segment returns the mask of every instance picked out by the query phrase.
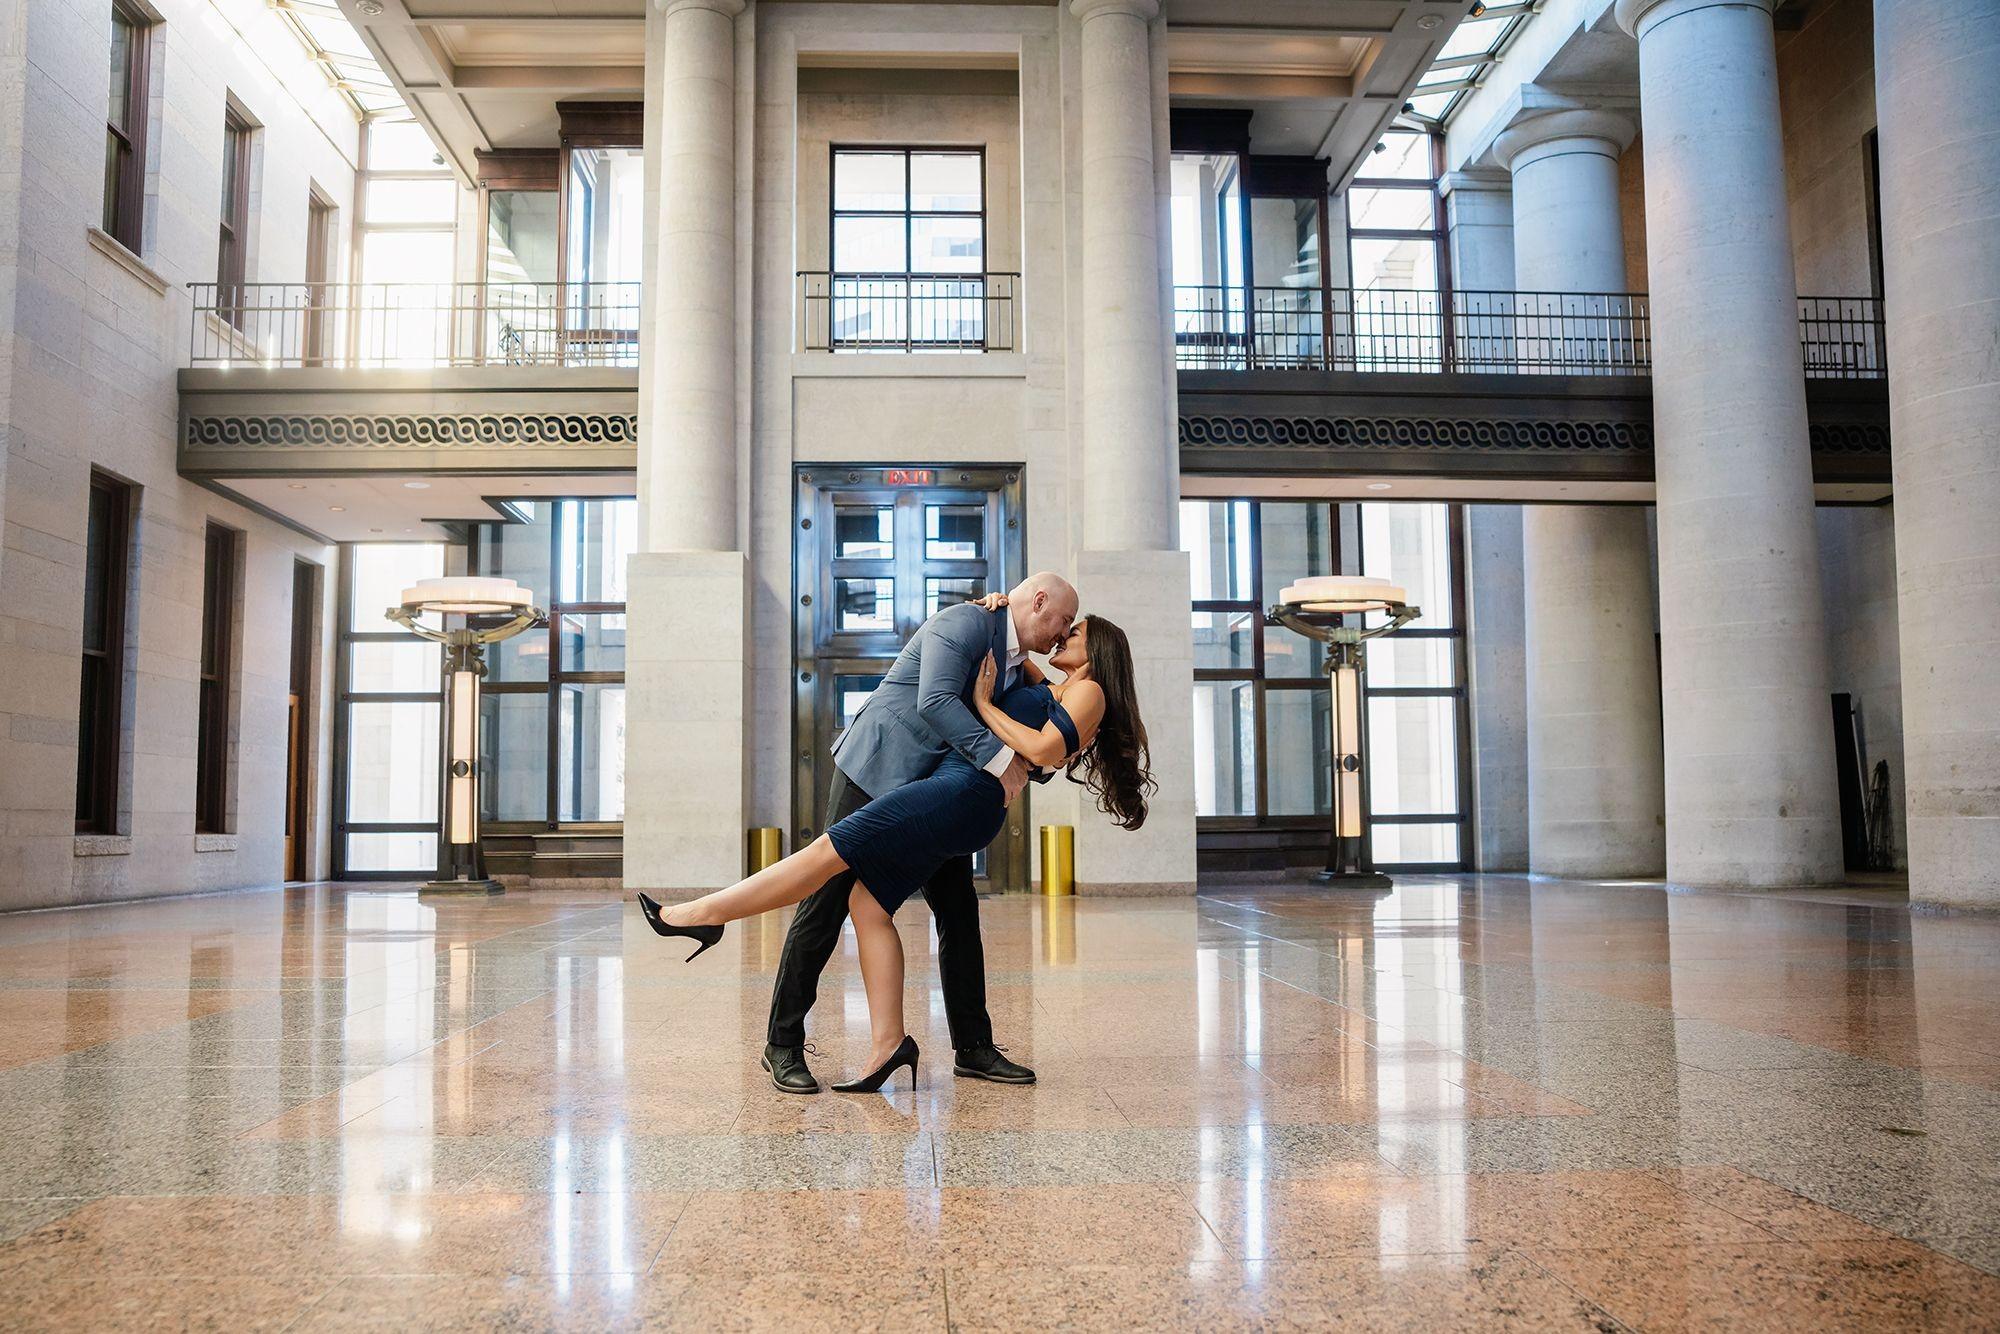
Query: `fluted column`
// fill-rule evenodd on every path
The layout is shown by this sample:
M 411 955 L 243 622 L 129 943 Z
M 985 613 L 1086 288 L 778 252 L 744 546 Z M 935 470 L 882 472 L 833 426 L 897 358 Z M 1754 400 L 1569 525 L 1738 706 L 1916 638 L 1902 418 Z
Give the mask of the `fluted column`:
M 1160 303 L 1161 260 L 1158 199 L 1153 157 L 1153 90 L 1148 25 L 1158 14 L 1157 0 L 1073 0 L 1072 9 L 1081 22 L 1081 101 L 1083 374 L 1086 546 L 1100 551 L 1168 550 L 1174 548 L 1169 470 L 1162 466 L 1162 452 L 1172 450 L 1160 353 L 1166 329 Z
M 647 294 L 654 358 L 652 402 L 641 453 L 650 550 L 728 551 L 737 549 L 736 328 L 735 19 L 745 0 L 657 0 L 662 11 L 661 94 L 656 292 Z
M 1911 900 L 1963 907 L 2000 908 L 2000 357 L 2000 108 L 1991 95 L 1992 72 L 2000 60 L 2000 0 L 1875 0 L 1876 67 L 1886 299 Z
M 1192 680 L 1188 560 L 1176 542 L 1177 445 L 1169 398 L 1171 335 L 1164 315 L 1162 237 L 1167 175 L 1156 171 L 1156 149 L 1164 153 L 1165 49 L 1156 0 L 1071 0 L 1070 10 L 1079 25 L 1075 79 L 1077 119 L 1069 124 L 1081 172 L 1078 206 L 1081 242 L 1076 271 L 1081 313 L 1080 452 L 1084 485 L 1082 538 L 1074 576 L 1084 609 L 1115 620 L 1130 637 L 1135 679 L 1159 788 L 1141 831 L 1121 831 L 1082 802 L 1076 839 L 1080 893 L 1193 893 L 1195 875 Z
M 1666 864 L 1659 682 L 1652 624 L 1652 576 L 1646 511 L 1636 506 L 1530 505 L 1523 515 L 1528 709 L 1529 867 L 1538 873 L 1589 878 L 1657 875 Z M 1626 285 L 1617 160 L 1635 133 L 1631 122 L 1607 112 L 1572 110 L 1539 117 L 1501 134 L 1495 150 L 1513 173 L 1514 280 L 1523 293 L 1619 293 Z M 1558 306 L 1575 316 L 1581 338 L 1591 337 L 1593 312 L 1611 309 L 1586 297 Z
M 1618 0 L 1617 20 L 1639 39 L 1651 308 L 1666 771 L 1667 872 L 1676 882 L 1753 887 L 1838 882 L 1842 861 L 1803 375 L 1769 0 Z

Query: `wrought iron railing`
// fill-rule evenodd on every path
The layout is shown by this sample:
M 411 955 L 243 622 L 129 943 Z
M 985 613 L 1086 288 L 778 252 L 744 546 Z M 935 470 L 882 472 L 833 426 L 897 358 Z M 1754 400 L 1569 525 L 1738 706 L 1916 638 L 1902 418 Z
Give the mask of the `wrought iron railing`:
M 992 352 L 1018 349 L 1019 273 L 1004 272 L 955 274 L 914 274 L 801 271 L 797 275 L 801 340 L 806 351 L 863 352 Z
M 409 367 L 483 365 L 560 366 L 636 366 L 639 342 L 640 292 L 638 283 L 516 283 L 363 284 L 259 283 L 219 288 L 214 284 L 190 284 L 193 301 L 190 365 L 264 365 L 278 367 Z
M 1177 364 L 1190 369 L 1311 369 L 1388 372 L 1476 372 L 1559 375 L 1649 375 L 1652 368 L 1649 303 L 1644 293 L 1574 293 L 1176 286 L 1172 322 Z M 1809 297 L 1799 299 L 1801 350 L 1808 378 L 1878 378 L 1886 374 L 1881 307 L 1874 299 Z

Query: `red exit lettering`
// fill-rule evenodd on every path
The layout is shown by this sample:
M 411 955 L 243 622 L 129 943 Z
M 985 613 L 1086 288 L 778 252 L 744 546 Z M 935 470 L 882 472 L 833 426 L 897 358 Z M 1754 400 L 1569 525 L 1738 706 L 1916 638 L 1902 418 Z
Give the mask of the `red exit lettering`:
M 884 469 L 884 484 L 895 486 L 933 486 L 935 479 L 934 469 Z

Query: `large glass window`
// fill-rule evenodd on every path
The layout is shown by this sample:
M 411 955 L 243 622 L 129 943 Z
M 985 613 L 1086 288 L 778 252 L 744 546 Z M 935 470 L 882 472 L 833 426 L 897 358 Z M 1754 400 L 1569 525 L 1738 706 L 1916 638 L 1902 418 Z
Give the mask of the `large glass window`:
M 437 543 L 376 543 L 343 548 L 342 575 L 346 592 L 340 630 L 340 710 L 344 744 L 339 753 L 336 874 L 412 878 L 433 876 L 437 863 L 440 782 L 441 650 L 388 620 L 385 613 L 416 580 L 443 575 L 445 547 Z
M 1441 370 L 1444 345 L 1442 334 L 1441 206 L 1437 191 L 1438 142 L 1428 133 L 1397 130 L 1385 134 L 1346 192 L 1352 311 L 1342 312 L 1352 324 L 1338 332 L 1357 369 L 1423 371 Z
M 976 149 L 833 148 L 831 314 L 833 347 L 846 350 L 978 350 L 984 346 L 986 304 L 983 151 Z
M 489 823 L 543 826 L 621 822 L 624 812 L 626 560 L 637 548 L 637 505 L 632 499 L 576 498 L 520 504 L 521 522 L 478 525 L 473 531 L 468 561 L 473 573 L 509 577 L 531 589 L 551 614 L 547 630 L 532 631 L 489 649 L 489 676 L 482 689 L 482 820 Z
M 468 319 L 461 328 L 457 316 L 470 305 L 460 299 L 454 279 L 458 187 L 422 128 L 411 120 L 370 120 L 365 127 L 364 170 L 361 180 L 360 311 L 353 323 L 354 355 L 362 364 L 424 366 L 463 360 L 470 349 L 459 346 L 478 337 L 476 323 Z
M 1296 860 L 1323 851 L 1331 812 L 1331 756 L 1328 688 L 1321 645 L 1263 623 L 1262 609 L 1277 601 L 1285 586 L 1305 576 L 1353 571 L 1402 583 L 1425 613 L 1414 627 L 1368 646 L 1364 697 L 1368 822 L 1371 856 L 1385 867 L 1461 867 L 1467 804 L 1461 785 L 1465 722 L 1454 507 L 1434 504 L 1348 504 L 1217 499 L 1181 502 L 1182 542 L 1193 568 L 1195 794 L 1199 829 L 1240 839 L 1246 830 L 1264 830 Z

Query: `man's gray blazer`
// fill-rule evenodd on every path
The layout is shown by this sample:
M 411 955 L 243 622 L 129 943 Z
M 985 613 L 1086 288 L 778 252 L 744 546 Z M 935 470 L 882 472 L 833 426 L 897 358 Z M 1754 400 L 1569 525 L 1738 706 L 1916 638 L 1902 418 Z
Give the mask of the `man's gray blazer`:
M 970 703 L 978 668 L 990 651 L 1004 676 L 996 685 L 996 695 L 1006 688 L 1007 608 L 988 612 L 976 604 L 960 602 L 927 619 L 907 643 L 855 719 L 838 738 L 832 752 L 836 765 L 849 781 L 874 798 L 933 773 L 951 750 L 957 752 L 976 768 L 985 768 L 1003 745 L 985 726 Z

